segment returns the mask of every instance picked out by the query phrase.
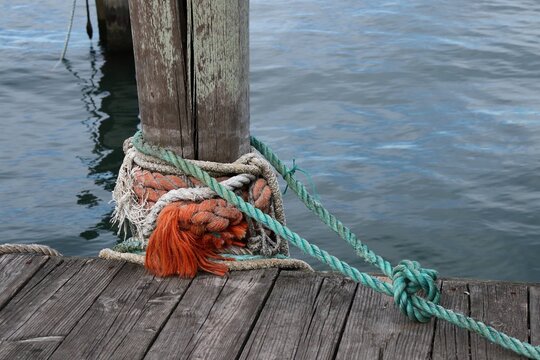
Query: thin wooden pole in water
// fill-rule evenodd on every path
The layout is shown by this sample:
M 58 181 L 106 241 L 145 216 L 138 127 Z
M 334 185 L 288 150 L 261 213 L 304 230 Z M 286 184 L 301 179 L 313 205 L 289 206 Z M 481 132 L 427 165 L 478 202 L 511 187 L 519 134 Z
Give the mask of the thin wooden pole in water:
M 96 0 L 96 9 L 98 20 L 98 24 L 100 39 L 106 50 L 110 52 L 127 52 L 132 50 L 132 42 L 129 11 L 129 0 Z
M 171 149 L 185 158 L 222 162 L 231 162 L 250 151 L 249 136 L 249 0 L 130 0 L 130 11 L 133 39 L 140 113 L 144 138 L 150 143 Z

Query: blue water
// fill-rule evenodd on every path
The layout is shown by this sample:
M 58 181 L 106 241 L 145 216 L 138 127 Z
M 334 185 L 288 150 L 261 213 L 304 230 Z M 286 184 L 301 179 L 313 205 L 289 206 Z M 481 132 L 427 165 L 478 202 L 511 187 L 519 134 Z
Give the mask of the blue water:
M 283 159 L 296 159 L 297 164 L 311 174 L 321 199 L 373 249 L 395 263 L 404 257 L 419 260 L 423 266 L 439 269 L 441 275 L 540 282 L 540 2 L 535 0 L 461 1 L 410 0 L 406 1 L 318 1 L 251 0 L 251 107 L 252 133 L 269 143 Z M 129 58 L 112 58 L 103 53 L 97 40 L 86 39 L 84 3 L 79 1 L 67 62 L 54 68 L 62 48 L 70 10 L 67 2 L 56 0 L 35 1 L 0 1 L 0 112 L 2 119 L 0 138 L 0 241 L 51 245 L 67 255 L 93 256 L 118 240 L 109 224 L 111 192 L 122 157 L 121 142 L 138 128 L 134 62 Z M 303 236 L 363 270 L 374 270 L 364 265 L 345 243 L 328 231 L 288 192 L 285 196 L 288 224 Z M 307 259 L 294 250 L 293 255 Z

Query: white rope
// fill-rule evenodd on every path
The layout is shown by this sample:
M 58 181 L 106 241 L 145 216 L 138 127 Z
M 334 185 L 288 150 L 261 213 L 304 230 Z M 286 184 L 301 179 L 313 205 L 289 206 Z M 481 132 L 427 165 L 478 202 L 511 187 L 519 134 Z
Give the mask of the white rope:
M 289 259 L 270 258 L 266 259 L 243 260 L 239 261 L 218 261 L 226 265 L 227 265 L 229 271 L 237 271 L 261 269 L 274 268 L 278 268 L 286 270 L 296 270 L 313 271 L 310 265 L 301 260 L 295 259 Z M 131 253 L 123 253 L 108 249 L 104 249 L 99 252 L 99 257 L 103 259 L 125 261 L 141 265 L 144 265 L 145 256 Z
M 155 228 L 159 214 L 166 205 L 176 201 L 200 201 L 216 197 L 217 194 L 207 187 L 201 186 L 171 190 L 160 197 L 152 207 L 148 206 L 146 199 L 139 199 L 134 189 L 134 178 L 137 171 L 145 170 L 159 173 L 163 175 L 175 175 L 185 177 L 185 181 L 189 183 L 189 178 L 179 169 L 155 157 L 143 154 L 133 147 L 131 139 L 127 139 L 123 146 L 125 157 L 120 169 L 113 195 L 113 200 L 116 204 L 114 213 L 111 221 L 119 226 L 119 232 L 126 236 L 130 231 L 133 238 L 139 240 L 141 245 L 141 250 L 145 249 L 149 238 Z M 271 215 L 285 226 L 285 218 L 281 194 L 276 175 L 268 162 L 254 149 L 251 153 L 245 154 L 233 163 L 220 163 L 204 161 L 188 160 L 210 173 L 214 177 L 229 176 L 221 184 L 234 191 L 248 185 L 260 177 L 265 179 L 272 193 Z M 261 226 L 249 225 L 253 239 L 248 239 L 248 250 L 266 256 L 271 256 L 277 253 L 288 254 L 288 243 L 275 234 L 270 234 Z M 230 177 L 233 173 L 237 175 Z
M 59 60 L 57 64 L 63 61 L 65 58 L 72 29 L 75 13 L 76 5 L 76 1 L 78 0 L 73 0 L 72 6 L 70 19 L 68 29 L 65 40 L 63 49 Z
M 53 256 L 63 256 L 58 251 L 50 247 L 45 245 L 35 244 L 0 244 L 0 255 L 5 254 L 15 254 L 17 253 L 34 254 Z
M 157 202 L 152 207 L 150 211 L 146 216 L 142 231 L 143 237 L 149 237 L 155 228 L 159 214 L 168 204 L 178 201 L 200 201 L 212 198 L 217 195 L 214 191 L 207 187 L 200 188 L 181 188 L 172 190 L 161 196 Z M 232 191 L 239 189 L 250 183 L 256 179 L 255 175 L 245 174 L 241 174 L 220 182 L 221 185 Z

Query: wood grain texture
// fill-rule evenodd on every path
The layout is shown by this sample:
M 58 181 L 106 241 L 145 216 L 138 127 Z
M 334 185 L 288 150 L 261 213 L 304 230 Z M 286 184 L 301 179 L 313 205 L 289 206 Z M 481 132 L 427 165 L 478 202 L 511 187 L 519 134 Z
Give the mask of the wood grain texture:
M 196 114 L 198 157 L 203 160 L 230 162 L 250 151 L 249 138 L 249 0 L 191 0 L 188 7 L 193 14 L 191 28 L 191 43 L 194 68 L 193 87 L 195 91 L 193 95 L 196 105 Z
M 227 280 L 227 277 L 220 277 L 204 274 L 206 275 L 199 275 L 195 278 L 169 319 L 145 357 L 149 359 L 168 359 L 183 357 L 192 343 L 193 336 L 202 328 L 212 309 Z M 217 342 L 221 339 L 213 339 Z
M 301 336 L 301 340 L 294 356 L 295 359 L 333 359 L 346 323 L 347 318 L 354 296 L 357 285 L 352 280 L 346 279 L 340 276 L 331 276 L 325 278 L 312 310 L 308 326 L 304 328 Z
M 529 315 L 530 335 L 532 345 L 540 346 L 540 285 L 533 285 L 529 287 Z
M 0 339 L 4 340 L 8 338 L 21 326 L 29 320 L 36 311 L 49 299 L 87 263 L 83 260 L 56 257 L 52 257 L 30 280 L 4 308 L 0 312 Z
M 124 263 L 100 260 L 66 259 L 48 274 L 36 286 L 27 286 L 0 312 L 1 316 L 0 334 L 4 343 L 0 358 L 10 358 L 11 354 L 16 354 L 21 358 L 30 358 L 39 353 L 41 358 L 49 355 L 76 324 L 111 280 Z M 43 269 L 54 259 L 50 259 L 42 269 Z M 28 287 L 29 291 L 23 291 Z M 51 274 L 56 272 L 55 276 Z
M 302 339 L 302 335 L 308 329 L 317 295 L 323 281 L 323 277 L 310 273 L 283 271 L 279 276 L 260 316 L 252 331 L 239 359 L 278 359 L 293 358 Z
M 10 254 L 0 256 L 0 308 L 1 310 L 4 306 L 49 259 L 47 256 L 41 256 L 14 254 Z
M 519 358 L 514 354 L 443 321 L 420 324 L 411 322 L 396 309 L 392 299 L 333 274 L 295 272 L 272 269 L 241 272 L 234 272 L 227 277 L 200 275 L 192 281 L 173 277 L 162 279 L 155 278 L 136 265 L 92 259 L 11 255 L 0 257 L 0 288 L 11 295 L 0 312 L 0 359 L 50 358 L 55 359 L 160 359 L 164 358 L 197 359 L 280 359 L 284 358 L 307 359 L 486 359 L 490 360 Z M 468 314 L 511 335 L 536 345 L 540 343 L 540 285 L 534 285 L 456 280 L 445 280 L 442 285 L 441 305 Z M 30 260 L 30 272 L 19 273 L 24 283 L 12 282 L 18 275 L 11 272 Z M 10 289 L 10 281 L 17 290 Z
M 132 28 L 140 113 L 144 138 L 151 143 L 168 148 L 186 158 L 230 163 L 250 150 L 249 137 L 249 38 L 248 30 L 249 0 L 130 0 L 130 12 Z
M 469 283 L 470 299 L 470 315 L 474 318 L 523 341 L 528 341 L 528 307 L 527 286 L 516 284 L 499 284 Z M 476 360 L 521 359 L 523 358 L 494 344 L 490 343 L 479 336 L 475 334 L 471 334 L 471 359 Z
M 433 360 L 455 360 L 468 359 L 469 355 L 469 335 L 468 331 L 459 328 L 445 321 L 436 319 L 436 323 L 435 336 L 433 344 L 432 357 Z M 445 280 L 442 285 L 441 298 L 440 304 L 449 309 L 468 315 L 469 313 L 469 296 L 468 285 L 462 281 L 457 281 Z
M 269 292 L 278 273 L 277 269 L 270 269 L 266 270 L 260 270 L 236 272 L 232 272 L 209 313 L 204 321 L 185 346 L 183 350 L 176 354 L 176 358 L 181 359 L 234 359 L 241 349 L 249 333 L 254 322 L 262 308 L 266 297 Z M 170 347 L 168 343 L 156 342 L 149 354 L 151 358 L 156 356 L 155 347 Z
M 171 312 L 189 285 L 190 280 L 175 278 L 156 279 L 142 267 L 134 264 L 126 264 L 97 299 L 79 322 L 53 354 L 52 359 L 110 359 L 111 357 L 142 358 L 144 354 Z
M 375 292 L 367 287 L 359 286 L 355 297 L 344 333 L 337 354 L 337 359 L 411 359 L 425 359 L 429 358 L 434 331 L 434 319 L 429 323 L 422 324 L 411 321 L 396 308 L 392 298 Z

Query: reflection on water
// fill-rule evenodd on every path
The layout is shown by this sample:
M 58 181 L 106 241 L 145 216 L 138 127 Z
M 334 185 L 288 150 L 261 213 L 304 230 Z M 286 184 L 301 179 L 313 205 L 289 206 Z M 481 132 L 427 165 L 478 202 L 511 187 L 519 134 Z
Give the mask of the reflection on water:
M 267 142 L 284 159 L 296 159 L 297 165 L 311 173 L 321 200 L 362 238 L 369 246 L 394 263 L 403 258 L 416 259 L 448 276 L 540 281 L 540 105 L 537 98 L 540 93 L 540 2 L 527 0 L 479 2 L 461 1 L 446 2 L 421 0 L 391 1 L 251 0 L 251 104 L 252 132 Z M 84 3 L 79 4 L 67 62 L 53 70 L 64 39 L 69 6 L 58 0 L 33 1 L 0 2 L 0 36 L 0 101 L 3 128 L 0 134 L 0 233 L 4 242 L 46 243 L 69 255 L 93 255 L 118 240 L 109 226 L 111 193 L 122 158 L 122 142 L 137 129 L 137 102 L 133 59 L 104 57 L 96 42 L 86 38 Z M 371 271 L 344 244 L 315 220 L 288 191 L 285 197 L 287 216 L 291 228 L 341 258 L 362 269 Z
M 109 192 L 113 190 L 117 174 L 123 158 L 122 144 L 124 140 L 136 131 L 138 123 L 138 109 L 136 89 L 134 62 L 133 57 L 129 55 L 123 55 L 107 56 L 106 52 L 102 54 L 103 60 L 98 63 L 95 50 L 91 49 L 90 54 L 90 66 L 92 70 L 88 79 L 82 79 L 73 68 L 68 60 L 64 61 L 67 70 L 72 73 L 81 85 L 82 102 L 90 117 L 84 121 L 94 145 L 92 149 L 93 159 L 85 159 L 89 169 L 88 175 L 95 183 Z M 113 231 L 110 221 L 112 208 L 102 218 L 97 224 L 81 232 L 80 236 L 87 240 L 98 238 L 100 230 Z M 98 205 L 100 199 L 88 190 L 82 190 L 78 197 L 77 204 L 90 208 Z M 101 102 L 96 103 L 95 98 L 96 94 L 101 97 Z

